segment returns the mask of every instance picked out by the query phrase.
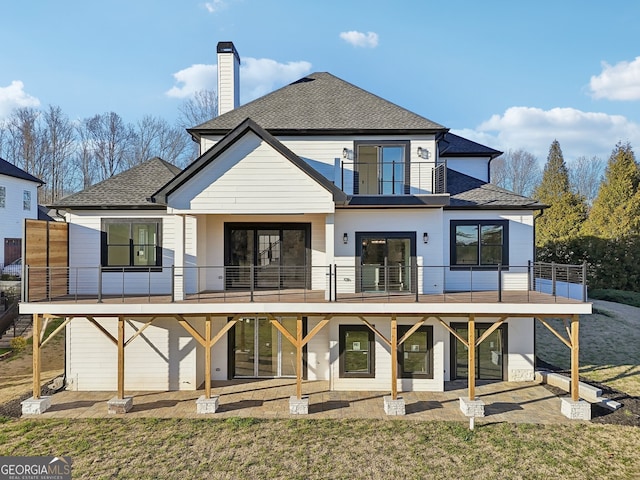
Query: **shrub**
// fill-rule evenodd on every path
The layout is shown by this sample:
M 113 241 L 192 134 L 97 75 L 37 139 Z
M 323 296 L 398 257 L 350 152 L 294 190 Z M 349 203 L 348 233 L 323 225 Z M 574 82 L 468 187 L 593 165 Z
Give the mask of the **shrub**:
M 18 353 L 22 352 L 26 349 L 27 345 L 27 341 L 25 338 L 20 336 L 21 337 L 16 337 L 10 340 L 10 346 L 12 350 L 16 353 Z

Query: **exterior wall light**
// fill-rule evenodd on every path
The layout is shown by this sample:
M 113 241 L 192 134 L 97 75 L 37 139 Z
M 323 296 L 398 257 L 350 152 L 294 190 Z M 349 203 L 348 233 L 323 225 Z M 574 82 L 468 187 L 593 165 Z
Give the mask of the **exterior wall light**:
M 423 243 L 426 244 L 427 244 L 429 240 L 429 236 L 428 232 L 424 232 L 423 235 Z
M 425 148 L 419 147 L 417 149 L 417 153 L 418 157 L 425 159 L 427 159 L 429 156 L 429 150 Z
M 343 243 L 346 244 L 348 243 L 348 235 L 349 234 L 345 233 L 343 235 Z
M 342 155 L 344 159 L 349 159 L 349 160 L 353 159 L 353 151 L 345 147 L 344 149 L 343 147 Z

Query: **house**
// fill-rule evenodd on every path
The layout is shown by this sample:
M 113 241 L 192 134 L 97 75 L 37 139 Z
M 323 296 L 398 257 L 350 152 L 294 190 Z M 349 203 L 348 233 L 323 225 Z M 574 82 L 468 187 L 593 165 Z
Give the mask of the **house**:
M 469 395 L 460 402 L 465 415 L 483 415 L 483 403 L 475 397 L 475 380 L 534 380 L 534 321 L 554 317 L 565 318 L 577 381 L 578 315 L 592 312 L 585 294 L 583 266 L 540 265 L 534 262 L 535 216 L 544 205 L 488 183 L 490 163 L 500 152 L 450 133 L 448 129 L 327 73 L 314 73 L 249 103 L 238 106 L 238 77 L 240 58 L 232 42 L 218 43 L 219 116 L 187 131 L 201 145 L 201 156 L 181 171 L 158 157 L 57 202 L 53 207 L 67 213 L 69 261 L 66 276 L 51 277 L 53 270 L 30 269 L 28 295 L 20 311 L 34 315 L 35 332 L 52 316 L 65 317 L 67 389 L 117 391 L 109 411 L 126 412 L 134 401 L 125 390 L 204 389 L 196 411 L 214 413 L 221 399 L 212 394 L 211 380 L 296 377 L 290 405 L 291 413 L 306 413 L 309 399 L 303 395 L 303 380 L 327 380 L 332 390 L 387 391 L 383 408 L 390 414 L 404 413 L 403 390 L 442 391 L 448 381 L 467 378 Z M 46 409 L 48 400 L 39 397 L 39 370 L 35 361 L 34 398 L 22 406 L 29 413 Z M 566 408 L 584 412 L 576 382 Z M 34 342 L 36 360 L 43 342 Z
M 0 253 L 0 274 L 3 270 L 3 266 L 7 266 L 20 259 L 22 255 L 22 244 L 24 219 L 38 219 L 37 188 L 43 184 L 41 180 L 1 158 L 0 159 L 0 240 L 2 246 Z M 19 274 L 20 270 L 12 269 L 11 274 Z

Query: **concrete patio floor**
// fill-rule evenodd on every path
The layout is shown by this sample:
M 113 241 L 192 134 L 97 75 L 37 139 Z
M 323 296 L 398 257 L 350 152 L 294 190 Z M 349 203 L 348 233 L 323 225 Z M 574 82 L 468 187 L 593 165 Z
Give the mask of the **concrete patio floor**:
M 115 392 L 83 392 L 63 391 L 53 395 L 51 408 L 42 415 L 24 415 L 33 418 L 104 418 L 108 417 L 131 418 L 151 417 L 160 418 L 225 418 L 235 416 L 265 418 L 354 419 L 384 419 L 468 421 L 459 408 L 459 397 L 467 395 L 466 382 L 447 382 L 445 392 L 406 392 L 398 394 L 404 397 L 406 404 L 406 416 L 389 416 L 384 413 L 383 398 L 388 392 L 330 391 L 328 381 L 308 381 L 303 384 L 303 394 L 309 394 L 309 415 L 293 415 L 289 413 L 289 397 L 295 394 L 295 379 L 281 379 L 213 382 L 213 395 L 220 395 L 218 411 L 214 414 L 196 414 L 196 399 L 203 394 L 203 390 L 160 392 L 138 391 L 127 391 L 126 396 L 133 396 L 133 409 L 125 415 L 108 414 L 107 401 L 115 396 Z M 561 415 L 561 399 L 536 382 L 493 382 L 479 384 L 476 388 L 476 395 L 485 402 L 485 417 L 476 419 L 476 423 L 497 423 L 501 422 L 518 423 L 553 424 L 576 422 Z

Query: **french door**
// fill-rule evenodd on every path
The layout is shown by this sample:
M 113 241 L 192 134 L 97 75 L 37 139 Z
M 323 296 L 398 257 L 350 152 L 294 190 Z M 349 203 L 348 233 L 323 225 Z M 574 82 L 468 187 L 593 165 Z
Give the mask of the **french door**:
M 506 349 L 507 325 L 503 324 L 480 344 L 476 347 L 475 360 L 476 380 L 502 380 L 507 377 L 506 362 Z M 468 349 L 458 339 L 451 335 L 452 379 L 468 379 Z M 452 328 L 463 338 L 468 338 L 468 328 L 466 323 L 452 323 Z M 491 324 L 477 324 L 475 335 L 476 340 L 490 328 Z
M 357 250 L 356 254 L 360 261 L 358 279 L 358 287 L 360 292 L 415 292 L 415 286 L 416 272 L 412 271 L 412 264 L 415 257 L 415 232 L 356 232 Z
M 231 356 L 230 361 L 230 378 L 263 378 L 296 377 L 296 351 L 294 346 L 273 326 L 267 317 L 246 317 L 236 323 L 229 335 Z M 296 333 L 296 318 L 281 317 L 277 320 L 295 337 Z M 305 320 L 302 326 L 306 326 Z

